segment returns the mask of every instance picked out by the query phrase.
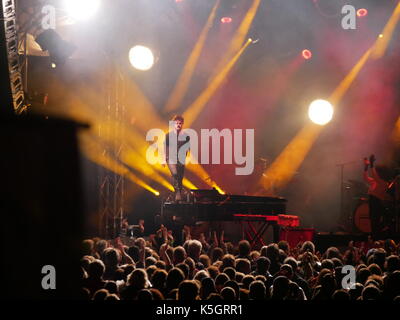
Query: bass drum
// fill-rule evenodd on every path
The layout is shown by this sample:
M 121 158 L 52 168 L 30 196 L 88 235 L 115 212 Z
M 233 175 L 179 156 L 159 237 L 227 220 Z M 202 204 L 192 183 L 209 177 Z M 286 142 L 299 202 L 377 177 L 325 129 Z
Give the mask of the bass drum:
M 369 212 L 369 206 L 368 202 L 364 201 L 358 205 L 354 212 L 354 224 L 357 230 L 364 233 L 370 233 L 371 231 L 371 224 Z

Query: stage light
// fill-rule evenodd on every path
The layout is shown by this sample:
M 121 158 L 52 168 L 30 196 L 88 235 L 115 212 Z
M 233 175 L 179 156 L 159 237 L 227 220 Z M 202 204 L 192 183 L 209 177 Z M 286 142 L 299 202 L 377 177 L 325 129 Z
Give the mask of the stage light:
M 230 17 L 223 17 L 222 19 L 221 17 L 221 22 L 224 24 L 231 23 L 232 22 L 232 18 Z
M 152 52 L 149 48 L 139 45 L 137 45 L 130 49 L 129 54 L 129 60 L 132 66 L 137 69 L 140 70 L 145 71 L 150 69 L 154 64 L 154 56 Z
M 316 100 L 314 101 L 310 104 L 308 113 L 310 120 L 316 124 L 320 125 L 324 125 L 330 122 L 333 116 L 333 107 L 329 101 L 323 100 L 319 99 L 321 100 Z
M 381 34 L 380 33 L 379 38 L 383 38 L 383 34 Z
M 368 10 L 364 8 L 360 8 L 362 9 L 357 10 L 357 16 L 360 17 L 364 17 L 368 15 Z
M 98 9 L 100 5 L 100 0 L 64 0 L 64 6 L 69 16 L 74 19 L 79 20 L 85 20 L 89 19 L 94 16 Z
M 302 55 L 304 59 L 309 60 L 307 59 L 311 59 L 312 55 L 312 52 L 310 50 L 306 49 L 302 51 Z

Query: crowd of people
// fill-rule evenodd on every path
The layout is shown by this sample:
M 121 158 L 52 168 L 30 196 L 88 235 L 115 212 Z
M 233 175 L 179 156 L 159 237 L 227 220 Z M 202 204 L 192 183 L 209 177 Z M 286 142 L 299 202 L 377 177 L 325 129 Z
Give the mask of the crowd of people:
M 83 240 L 83 255 L 81 261 L 82 299 L 95 300 L 244 300 L 337 300 L 345 301 L 356 300 L 379 300 L 400 301 L 400 245 L 389 239 L 382 241 L 369 241 L 357 247 L 352 241 L 344 248 L 331 247 L 321 253 L 317 251 L 314 242 L 307 241 L 291 248 L 286 240 L 266 245 L 257 250 L 252 250 L 250 243 L 246 240 L 242 240 L 235 244 L 225 241 L 223 231 L 218 236 L 216 232 L 207 237 L 201 233 L 197 240 L 192 238 L 189 226 L 184 228 L 184 237 L 182 245 L 177 244 L 170 230 L 162 225 L 158 231 L 148 237 L 138 237 L 126 239 L 117 238 L 111 241 L 98 238 Z M 350 265 L 354 267 L 355 281 L 343 281 L 347 274 L 343 268 Z

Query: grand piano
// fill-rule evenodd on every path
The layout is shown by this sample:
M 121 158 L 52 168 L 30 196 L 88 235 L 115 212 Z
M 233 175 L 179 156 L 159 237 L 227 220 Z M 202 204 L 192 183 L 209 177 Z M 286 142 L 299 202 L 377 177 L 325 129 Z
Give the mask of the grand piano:
M 279 236 L 279 226 L 287 226 L 294 227 L 299 226 L 299 220 L 297 216 L 286 215 L 286 206 L 287 200 L 281 197 L 268 197 L 237 195 L 221 194 L 215 189 L 209 190 L 190 190 L 187 197 L 186 201 L 178 203 L 166 201 L 162 203 L 161 214 L 163 220 L 173 220 L 188 225 L 193 225 L 200 221 L 240 221 L 242 224 L 247 223 L 250 228 L 248 235 L 252 242 L 260 241 L 263 234 L 268 227 L 272 225 L 274 229 L 274 242 Z M 253 221 L 258 221 L 263 222 L 262 226 L 257 231 L 251 223 Z M 250 232 L 254 235 L 250 237 Z

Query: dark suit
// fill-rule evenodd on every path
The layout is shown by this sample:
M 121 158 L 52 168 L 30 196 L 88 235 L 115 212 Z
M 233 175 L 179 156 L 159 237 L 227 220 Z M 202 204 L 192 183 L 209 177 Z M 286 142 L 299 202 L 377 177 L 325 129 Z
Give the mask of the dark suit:
M 175 192 L 179 191 L 179 194 L 182 190 L 182 182 L 184 174 L 185 164 L 186 155 L 188 150 L 188 144 L 184 148 L 187 150 L 181 150 L 182 146 L 184 146 L 191 138 L 181 131 L 179 134 L 179 138 L 183 135 L 184 138 L 183 141 L 178 140 L 178 137 L 175 132 L 170 132 L 166 135 L 165 144 L 165 150 L 166 160 L 167 164 L 172 176 L 172 182 Z M 180 151 L 185 151 L 185 158 L 180 160 L 178 157 Z M 176 152 L 168 149 L 173 147 L 172 139 L 175 139 L 175 146 L 177 147 Z M 182 160 L 182 162 L 178 161 Z

